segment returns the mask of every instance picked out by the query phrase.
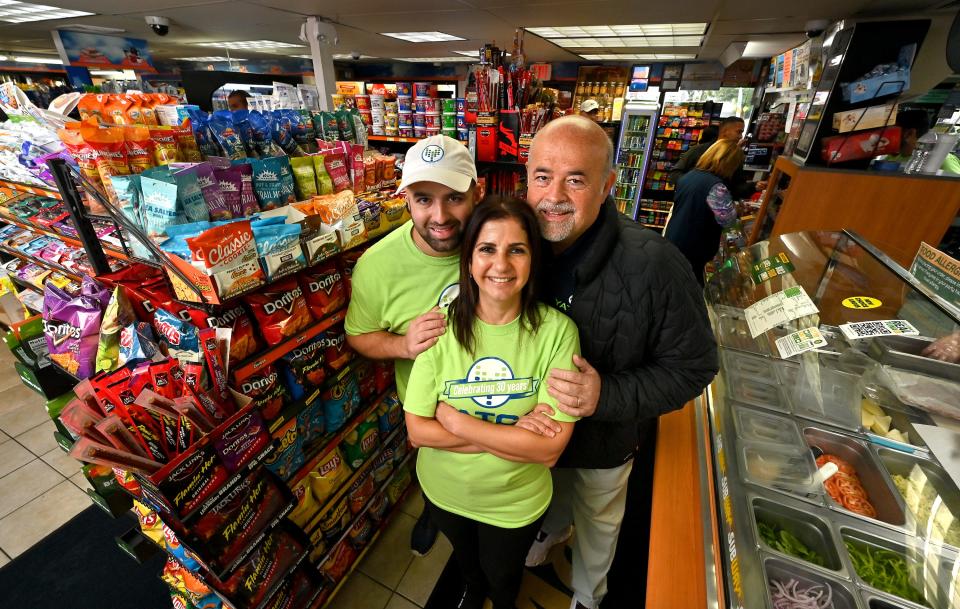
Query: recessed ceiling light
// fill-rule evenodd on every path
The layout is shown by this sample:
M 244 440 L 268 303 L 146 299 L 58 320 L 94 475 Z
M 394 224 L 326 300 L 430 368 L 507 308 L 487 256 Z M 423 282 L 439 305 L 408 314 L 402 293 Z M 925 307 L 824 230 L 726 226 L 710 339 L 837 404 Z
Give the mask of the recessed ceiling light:
M 12 57 L 13 62 L 26 63 L 42 64 L 61 65 L 63 64 L 61 59 L 54 57 L 42 57 L 20 56 L 16 56 Z
M 419 63 L 438 63 L 461 62 L 472 62 L 477 61 L 473 58 L 461 56 L 448 56 L 446 57 L 422 57 L 400 58 L 393 58 L 394 60 L 399 61 Z
M 671 54 L 651 53 L 649 54 L 586 54 L 580 55 L 584 60 L 599 61 L 619 61 L 632 60 L 639 61 L 662 60 L 691 60 L 696 58 L 696 54 Z
M 240 58 L 221 56 L 199 56 L 195 57 L 178 57 L 172 59 L 179 61 L 205 62 L 209 62 L 248 61 L 244 58 Z
M 708 23 L 673 23 L 669 24 L 608 25 L 579 26 L 533 27 L 524 28 L 528 31 L 544 38 L 598 37 L 641 36 L 662 36 L 703 35 L 706 31 Z
M 461 41 L 467 39 L 441 32 L 433 31 L 429 32 L 393 32 L 381 33 L 381 35 L 416 43 L 427 42 L 454 41 Z
M 13 0 L 1 0 L 0 5 L 0 21 L 11 23 L 21 23 L 95 15 L 95 13 L 55 7 L 46 5 L 26 3 Z
M 303 46 L 284 42 L 267 40 L 255 40 L 253 41 L 232 41 L 199 43 L 194 43 L 198 46 L 214 47 L 232 49 L 266 49 L 289 48 L 303 48 Z

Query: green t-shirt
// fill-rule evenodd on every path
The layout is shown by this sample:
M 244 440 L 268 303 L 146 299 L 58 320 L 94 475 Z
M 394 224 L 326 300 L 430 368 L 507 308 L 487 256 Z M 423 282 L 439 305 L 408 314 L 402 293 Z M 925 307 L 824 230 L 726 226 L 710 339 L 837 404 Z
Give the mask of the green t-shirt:
M 535 336 L 521 329 L 519 318 L 508 324 L 496 326 L 477 321 L 475 326 L 476 356 L 470 355 L 456 340 L 452 330 L 448 330 L 433 347 L 421 354 L 414 363 L 403 409 L 419 416 L 434 417 L 438 401 L 443 401 L 463 412 L 492 423 L 511 425 L 541 402 L 556 407 L 556 402 L 547 392 L 546 376 L 552 368 L 573 369 L 572 356 L 579 353 L 579 337 L 574 323 L 560 312 L 541 304 L 542 322 Z M 534 522 L 548 508 L 552 495 L 550 470 L 542 464 L 513 462 L 488 453 L 464 454 L 438 449 L 420 448 L 416 473 L 429 500 L 443 509 L 478 521 L 505 528 L 517 528 Z M 554 419 L 568 422 L 577 420 L 557 410 Z
M 438 305 L 445 309 L 458 293 L 459 267 L 459 254 L 443 257 L 428 256 L 415 245 L 412 235 L 413 223 L 409 221 L 374 245 L 360 257 L 354 269 L 351 282 L 352 293 L 345 321 L 345 331 L 352 336 L 383 330 L 400 335 L 405 335 L 412 320 Z M 412 360 L 395 360 L 398 395 L 402 403 L 405 397 L 407 383 L 413 364 Z

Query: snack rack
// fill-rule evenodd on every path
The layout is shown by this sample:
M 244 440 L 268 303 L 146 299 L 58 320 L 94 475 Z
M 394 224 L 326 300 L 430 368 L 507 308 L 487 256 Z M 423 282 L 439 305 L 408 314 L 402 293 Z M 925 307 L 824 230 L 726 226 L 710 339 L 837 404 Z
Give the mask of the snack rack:
M 363 423 L 377 417 L 377 412 L 390 398 L 391 389 L 365 396 L 344 425 L 316 442 L 291 481 L 285 481 L 267 469 L 289 449 L 291 434 L 290 423 L 324 402 L 323 396 L 332 386 L 355 378 L 373 364 L 356 358 L 337 376 L 298 401 L 287 404 L 278 418 L 269 423 L 266 447 L 219 486 L 218 490 L 189 516 L 169 511 L 170 506 L 154 480 L 137 476 L 141 489 L 149 489 L 137 510 L 142 524 L 117 540 L 120 547 L 140 561 L 160 548 L 171 552 L 170 535 L 180 548 L 189 548 L 200 561 L 200 567 L 192 566 L 192 576 L 209 587 L 231 609 L 256 609 L 293 602 L 298 606 L 318 608 L 332 598 L 402 502 L 411 478 L 405 428 L 400 415 L 394 427 L 377 440 L 377 449 L 349 473 L 302 528 L 291 522 L 291 516 L 301 505 L 294 484 L 303 481 Z M 58 188 L 23 187 L 26 192 L 62 201 L 77 233 L 71 244 L 84 248 L 90 261 L 89 275 L 107 274 L 121 265 L 139 262 L 163 269 L 172 283 L 181 282 L 193 296 L 191 305 L 209 308 L 218 306 L 205 300 L 201 287 L 169 260 L 136 226 L 132 226 L 100 193 L 86 184 L 74 168 L 59 159 L 49 162 Z M 249 541 L 226 565 L 207 564 L 186 522 L 193 523 L 225 501 L 245 501 L 249 494 L 247 487 L 254 485 L 275 487 L 286 498 L 266 520 L 258 521 L 259 530 L 245 531 Z M 268 590 L 252 605 L 224 590 L 224 581 L 273 549 L 280 539 L 302 549 L 269 583 Z M 231 366 L 231 386 L 240 388 L 244 380 L 345 319 L 344 307 L 319 320 L 284 341 Z M 115 517 L 129 510 L 132 501 L 109 469 L 86 466 L 85 471 L 100 494 L 90 491 L 91 497 Z M 328 512 L 341 506 L 367 478 L 373 478 L 375 466 L 377 476 L 373 494 L 343 521 L 335 537 L 323 534 L 319 526 Z M 367 240 L 354 238 L 349 244 L 336 232 L 332 244 L 311 262 L 327 261 Z M 94 228 L 97 223 L 113 224 L 120 237 L 119 247 L 106 247 Z M 106 215 L 91 214 L 83 203 L 81 190 L 91 193 L 106 210 Z M 10 223 L 35 232 L 70 238 L 11 216 Z M 137 239 L 153 255 L 149 258 L 133 256 L 128 240 Z M 246 408 L 207 436 L 212 438 L 252 412 Z M 161 521 L 172 526 L 151 538 L 144 523 Z M 68 432 L 60 426 L 60 446 L 68 451 L 73 441 Z M 403 223 L 382 223 L 378 237 Z M 181 552 L 172 553 L 170 560 L 185 568 Z M 190 458 L 188 453 L 167 466 L 161 473 Z M 187 592 L 182 588 L 171 591 L 182 599 Z M 302 590 L 307 583 L 311 592 L 304 597 Z M 385 466 L 392 471 L 382 476 Z
M 718 125 L 722 104 L 709 101 L 692 103 L 666 103 L 659 117 L 650 158 L 638 207 L 637 220 L 648 227 L 662 231 L 665 226 L 671 210 L 675 185 L 669 181 L 668 176 L 674 165 L 689 148 L 698 144 L 703 128 L 709 125 Z

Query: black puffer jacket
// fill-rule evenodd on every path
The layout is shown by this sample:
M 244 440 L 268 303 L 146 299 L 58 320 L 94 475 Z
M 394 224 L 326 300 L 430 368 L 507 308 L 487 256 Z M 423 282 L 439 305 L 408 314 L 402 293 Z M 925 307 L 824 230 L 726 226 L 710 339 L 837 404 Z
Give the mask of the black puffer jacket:
M 602 374 L 602 390 L 596 414 L 577 423 L 571 440 L 559 462 L 559 467 L 604 468 L 616 467 L 632 457 L 640 440 L 659 415 L 678 409 L 708 386 L 718 370 L 718 355 L 699 285 L 683 255 L 662 237 L 619 214 L 608 197 L 600 212 L 607 215 L 594 242 L 574 269 L 576 285 L 569 315 L 578 326 L 583 357 Z

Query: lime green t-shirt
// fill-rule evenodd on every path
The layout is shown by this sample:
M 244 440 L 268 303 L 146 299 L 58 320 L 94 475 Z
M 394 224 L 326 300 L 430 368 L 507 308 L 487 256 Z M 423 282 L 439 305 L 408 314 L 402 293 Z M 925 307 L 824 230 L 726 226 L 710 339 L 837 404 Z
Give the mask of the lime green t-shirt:
M 412 320 L 436 306 L 446 308 L 459 292 L 459 254 L 442 257 L 428 256 L 417 247 L 412 238 L 413 223 L 409 221 L 374 245 L 360 257 L 354 269 L 351 281 L 352 293 L 345 321 L 345 331 L 352 336 L 383 330 L 400 335 L 405 334 Z M 398 396 L 403 403 L 413 360 L 395 360 L 395 366 Z
M 543 321 L 535 335 L 521 329 L 519 318 L 505 325 L 490 325 L 477 320 L 475 327 L 476 355 L 470 355 L 456 340 L 452 330 L 448 330 L 433 347 L 421 354 L 415 361 L 408 385 L 404 410 L 420 416 L 434 417 L 438 401 L 443 401 L 461 411 L 494 424 L 512 425 L 542 402 L 555 407 L 557 402 L 547 393 L 546 377 L 552 368 L 573 369 L 572 356 L 580 352 L 577 328 L 571 320 L 551 307 L 539 305 Z M 552 495 L 552 484 L 549 469 L 541 464 L 513 462 L 488 453 L 464 454 L 438 449 L 420 448 L 417 462 L 418 478 L 427 497 L 441 509 L 485 523 L 506 528 L 517 528 L 534 522 L 548 508 Z M 554 420 L 571 422 L 577 420 L 557 410 Z

